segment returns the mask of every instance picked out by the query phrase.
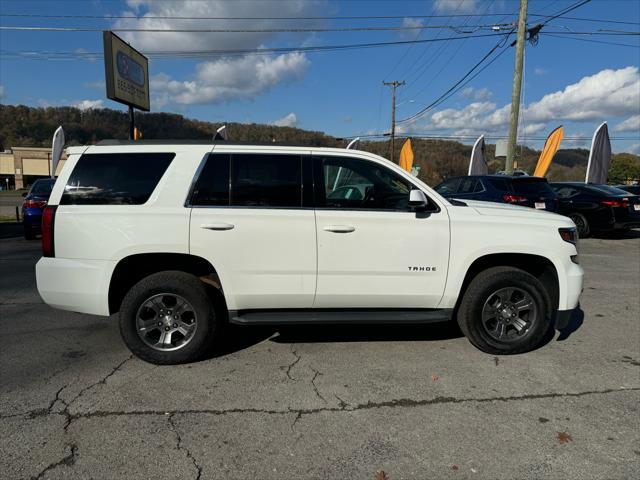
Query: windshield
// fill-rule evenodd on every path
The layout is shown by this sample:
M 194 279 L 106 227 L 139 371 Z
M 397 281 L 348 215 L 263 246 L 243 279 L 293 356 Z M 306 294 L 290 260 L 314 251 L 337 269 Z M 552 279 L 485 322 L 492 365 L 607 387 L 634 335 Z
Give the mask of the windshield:
M 35 182 L 29 194 L 42 195 L 50 195 L 54 184 L 56 180 L 40 180 Z

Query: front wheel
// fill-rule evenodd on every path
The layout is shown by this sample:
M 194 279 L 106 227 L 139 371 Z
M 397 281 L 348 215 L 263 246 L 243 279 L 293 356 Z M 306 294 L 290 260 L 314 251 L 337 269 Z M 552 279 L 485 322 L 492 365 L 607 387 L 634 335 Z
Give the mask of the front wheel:
M 177 271 L 165 271 L 148 276 L 133 286 L 123 300 L 120 310 L 120 330 L 124 341 L 131 351 L 141 359 L 154 364 L 176 364 L 189 362 L 199 359 L 211 344 L 217 325 L 214 304 L 203 283 L 193 275 Z
M 457 317 L 460 328 L 472 344 L 484 352 L 494 354 L 515 354 L 533 350 L 541 344 L 551 325 L 551 302 L 547 291 L 537 278 L 522 270 L 511 267 L 494 267 L 481 272 L 471 281 L 460 304 Z

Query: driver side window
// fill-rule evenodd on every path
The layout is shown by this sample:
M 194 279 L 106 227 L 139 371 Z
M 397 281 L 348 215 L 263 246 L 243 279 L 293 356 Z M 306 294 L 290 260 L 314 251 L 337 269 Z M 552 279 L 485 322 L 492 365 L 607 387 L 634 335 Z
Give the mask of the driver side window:
M 318 207 L 375 210 L 407 210 L 411 187 L 410 183 L 390 170 L 373 162 L 345 157 L 327 157 L 319 160 L 316 164 L 320 170 L 320 175 L 316 175 L 316 203 Z

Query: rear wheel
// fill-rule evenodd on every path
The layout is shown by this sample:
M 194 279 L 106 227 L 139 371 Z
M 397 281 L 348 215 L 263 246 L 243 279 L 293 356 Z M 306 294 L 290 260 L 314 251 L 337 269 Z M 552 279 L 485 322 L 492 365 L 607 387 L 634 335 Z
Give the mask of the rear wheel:
M 579 213 L 573 213 L 568 216 L 574 223 L 576 225 L 578 233 L 580 238 L 587 238 L 590 234 L 590 227 L 588 222 L 585 216 Z
M 145 278 L 132 287 L 123 300 L 120 310 L 120 330 L 125 343 L 134 354 L 145 361 L 156 364 L 177 364 L 198 360 L 211 344 L 217 325 L 217 321 L 213 301 L 202 282 L 194 276 L 183 272 L 168 271 L 154 274 Z
M 544 287 L 537 278 L 522 270 L 511 267 L 494 267 L 479 273 L 471 282 L 463 297 L 458 312 L 458 322 L 462 331 L 472 344 L 484 352 L 495 354 L 511 354 L 522 353 L 536 348 L 541 344 L 551 325 L 551 301 Z

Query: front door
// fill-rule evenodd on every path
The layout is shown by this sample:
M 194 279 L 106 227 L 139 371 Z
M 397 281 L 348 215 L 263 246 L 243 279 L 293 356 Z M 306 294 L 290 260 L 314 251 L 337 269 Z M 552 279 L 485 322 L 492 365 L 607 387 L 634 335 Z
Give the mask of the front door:
M 190 253 L 208 260 L 218 272 L 229 310 L 279 308 L 311 308 L 316 288 L 316 240 L 314 209 L 303 207 L 302 177 L 304 156 L 298 155 L 249 153 L 243 154 L 214 153 L 210 155 L 195 186 L 191 200 L 190 239 Z
M 446 279 L 449 249 L 449 220 L 445 210 L 439 210 L 434 202 L 432 212 L 414 212 L 408 206 L 409 193 L 413 186 L 409 180 L 380 163 L 369 160 L 340 156 L 323 155 L 314 157 L 314 174 L 316 198 L 316 216 L 318 247 L 318 274 L 314 308 L 435 308 L 442 297 Z

